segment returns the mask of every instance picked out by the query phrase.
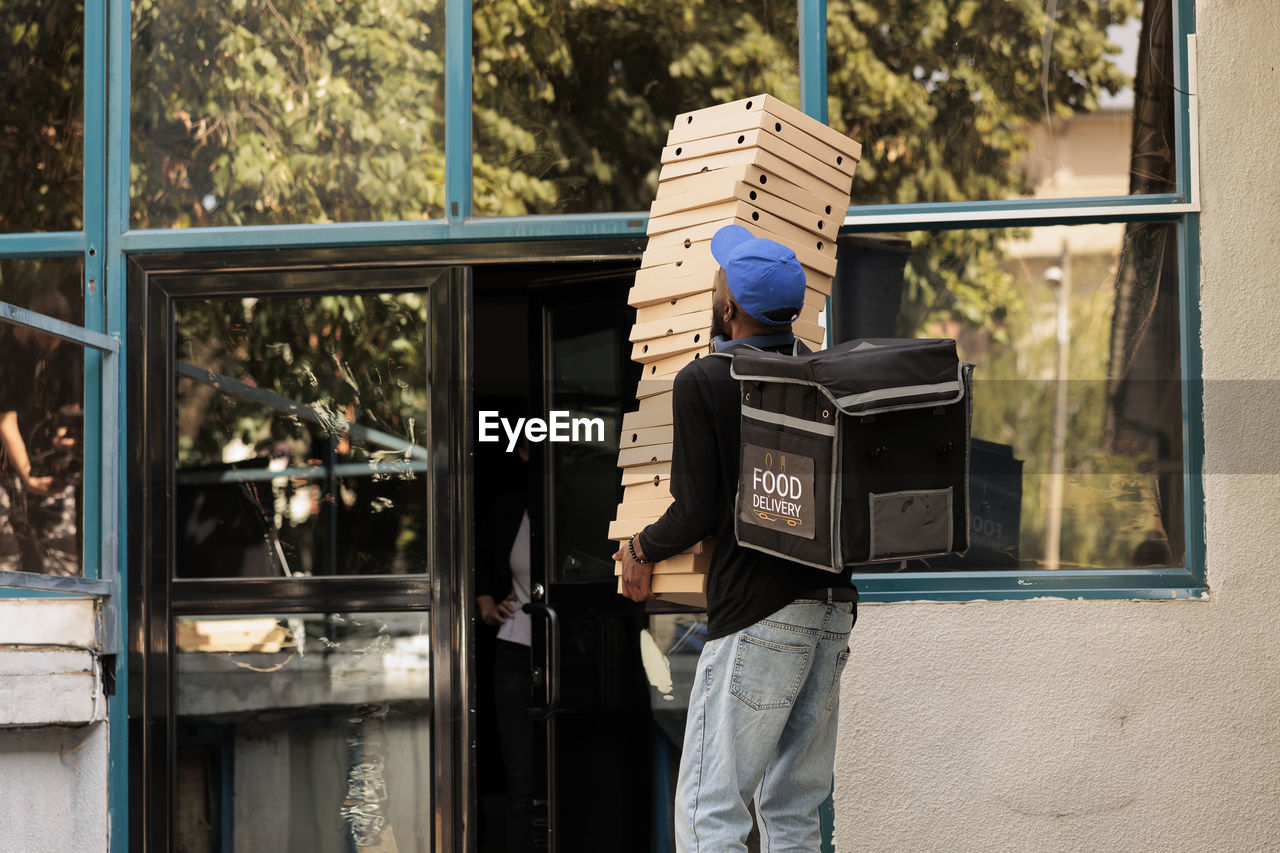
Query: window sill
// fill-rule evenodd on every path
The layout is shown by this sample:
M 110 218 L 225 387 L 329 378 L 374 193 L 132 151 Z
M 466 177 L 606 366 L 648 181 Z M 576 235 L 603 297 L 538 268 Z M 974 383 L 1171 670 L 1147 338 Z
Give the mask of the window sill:
M 98 603 L 95 599 L 78 597 L 0 598 L 0 647 L 57 647 L 93 651 L 101 650 L 101 639 L 99 635 Z
M 859 590 L 861 601 L 865 603 L 919 601 L 951 602 L 1044 599 L 1063 599 L 1208 600 L 1208 587 L 1202 580 L 1184 569 L 1133 569 L 1129 570 L 1070 570 L 1015 572 L 1010 571 L 853 574 L 853 580 Z

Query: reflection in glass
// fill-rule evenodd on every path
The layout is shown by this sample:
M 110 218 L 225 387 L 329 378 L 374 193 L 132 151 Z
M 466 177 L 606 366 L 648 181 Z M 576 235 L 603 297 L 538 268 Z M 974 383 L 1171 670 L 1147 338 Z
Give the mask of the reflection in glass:
M 6 175 L 6 187 L 0 195 L 0 233 L 71 231 L 82 229 L 84 43 L 84 9 L 82 0 L 62 4 L 28 0 L 7 0 L 0 4 L 0 125 L 0 175 Z
M 550 410 L 569 412 L 567 417 L 602 420 L 604 442 L 593 436 L 591 440 L 545 444 L 552 468 L 553 499 L 548 509 L 555 529 L 555 562 L 551 576 L 552 582 L 589 582 L 612 581 L 614 566 L 612 555 L 617 546 L 606 536 L 619 501 L 617 463 L 622 412 L 635 388 L 635 368 L 629 363 L 630 344 L 627 338 L 634 313 L 620 300 L 609 304 L 591 303 L 560 306 L 551 309 Z
M 474 15 L 474 208 L 482 216 L 647 210 L 656 191 L 659 153 L 677 113 L 765 92 L 799 107 L 797 4 L 756 0 L 749 2 L 652 3 L 605 0 L 569 4 L 476 0 Z
M 896 0 L 828 0 L 827 9 L 829 61 L 830 123 L 863 143 L 863 159 L 855 173 L 852 197 L 855 205 L 1166 193 L 1174 191 L 1172 0 L 1124 0 L 1104 3 L 1064 2 L 925 3 L 937 13 L 903 15 Z
M 347 853 L 352 850 L 430 851 L 432 803 L 431 681 L 428 613 L 358 614 L 291 616 L 181 617 L 175 621 L 177 732 L 176 832 L 181 850 L 268 850 L 295 853 Z
M 83 273 L 83 260 L 79 258 L 35 258 L 31 259 L 0 259 L 0 300 L 24 309 L 33 310 L 76 325 L 84 325 Z
M 0 446 L 0 569 L 76 577 L 82 574 L 82 508 L 84 420 L 83 415 L 85 353 L 80 346 L 24 326 L 0 322 Z M 15 294 L 19 305 L 54 319 L 79 323 L 83 305 L 71 301 L 57 286 Z M 57 268 L 49 262 L 25 262 L 27 270 Z M 0 275 L 13 272 L 19 262 L 0 263 Z M 78 263 L 66 264 L 77 275 L 69 281 L 78 285 Z
M 179 227 L 432 219 L 443 216 L 445 3 L 438 0 L 316 0 L 312 2 L 248 0 L 232 3 L 192 3 L 179 0 L 138 0 L 131 4 L 134 26 L 131 195 L 133 227 Z
M 415 573 L 426 571 L 429 452 L 427 366 L 428 295 L 423 291 L 185 302 L 177 306 L 178 379 L 176 400 L 178 436 L 175 509 L 178 577 L 354 575 Z
M 910 570 L 1176 567 L 1184 565 L 1179 307 L 1174 225 L 1163 222 L 921 233 L 842 242 L 835 325 L 837 338 L 897 336 L 955 337 L 965 359 L 975 362 L 971 496 L 971 548 L 966 558 L 915 561 Z

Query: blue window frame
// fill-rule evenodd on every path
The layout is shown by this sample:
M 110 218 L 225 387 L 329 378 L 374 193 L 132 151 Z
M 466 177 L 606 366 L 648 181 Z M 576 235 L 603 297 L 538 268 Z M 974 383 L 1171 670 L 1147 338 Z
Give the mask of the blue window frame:
M 634 213 L 477 218 L 472 215 L 471 3 L 466 0 L 445 0 L 447 39 L 445 59 L 446 128 L 445 217 L 439 220 L 255 227 L 129 230 L 129 149 L 130 11 L 127 5 L 88 0 L 85 5 L 85 98 L 84 231 L 0 235 L 0 258 L 81 256 L 85 265 L 85 330 L 121 341 L 124 335 L 124 260 L 131 253 L 399 245 L 427 242 L 482 241 L 643 236 L 647 217 Z M 1187 547 L 1186 571 L 1091 571 L 1009 576 L 1003 573 L 921 574 L 869 577 L 863 583 L 870 599 L 1024 597 L 1049 593 L 1095 597 L 1196 595 L 1204 590 L 1202 491 L 1198 475 L 1201 450 L 1197 293 L 1198 198 L 1192 140 L 1194 117 L 1193 1 L 1173 0 L 1176 171 L 1176 193 L 1100 198 L 1032 199 L 854 207 L 846 218 L 843 233 L 949 228 L 958 222 L 969 228 L 1155 220 L 1177 223 L 1180 266 L 1184 441 Z M 828 105 L 826 0 L 802 0 L 798 8 L 801 107 L 824 121 Z M 92 383 L 89 405 L 99 416 L 105 394 L 118 401 L 123 391 L 118 379 L 110 387 Z M 115 460 L 96 457 L 90 469 L 97 487 L 102 468 Z

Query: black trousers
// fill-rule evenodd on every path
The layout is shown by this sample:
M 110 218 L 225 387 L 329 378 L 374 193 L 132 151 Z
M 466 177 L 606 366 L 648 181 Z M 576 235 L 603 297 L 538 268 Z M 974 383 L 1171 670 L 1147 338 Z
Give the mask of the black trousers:
M 506 778 L 506 832 L 508 853 L 527 853 L 533 850 L 533 801 L 535 782 L 534 751 L 534 725 L 525 712 L 531 703 L 532 678 L 529 647 L 499 639 L 496 644 L 494 663 L 494 695 L 499 738 Z

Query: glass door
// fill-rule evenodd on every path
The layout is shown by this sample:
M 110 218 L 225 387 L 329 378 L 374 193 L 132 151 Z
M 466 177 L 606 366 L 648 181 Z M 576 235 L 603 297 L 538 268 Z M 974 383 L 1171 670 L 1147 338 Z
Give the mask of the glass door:
M 631 362 L 628 337 L 635 313 L 625 304 L 634 269 L 569 284 L 549 281 L 530 294 L 537 365 L 532 399 L 539 401 L 544 417 L 563 411 L 567 420 L 598 419 L 604 424 L 601 439 L 539 444 L 535 458 L 538 485 L 531 527 L 542 534 L 534 542 L 534 685 L 543 705 L 539 712 L 545 745 L 546 849 L 559 852 L 599 849 L 603 838 L 612 851 L 650 851 L 653 846 L 655 789 L 654 749 L 656 736 L 637 636 L 645 623 L 644 608 L 617 595 L 608 529 L 620 498 L 620 481 L 616 465 L 622 413 L 632 408 L 639 367 Z
M 469 456 L 460 451 L 471 431 L 468 383 L 470 270 L 423 266 L 348 270 L 263 269 L 242 273 L 139 275 L 136 293 L 145 307 L 146 351 L 135 367 L 134 386 L 144 411 L 137 440 L 145 494 L 137 509 L 133 607 L 139 642 L 134 650 L 135 770 L 143 849 L 197 851 L 449 851 L 467 849 L 470 781 L 468 635 L 458 601 L 465 601 L 471 534 Z

